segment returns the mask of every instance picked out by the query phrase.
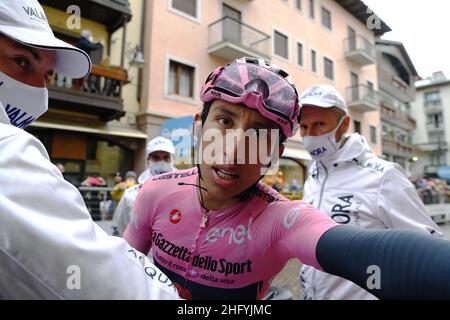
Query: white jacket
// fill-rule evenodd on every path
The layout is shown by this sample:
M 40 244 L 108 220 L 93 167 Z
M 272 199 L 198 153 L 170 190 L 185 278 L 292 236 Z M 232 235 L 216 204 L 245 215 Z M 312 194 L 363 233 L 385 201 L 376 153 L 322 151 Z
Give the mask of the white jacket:
M 438 227 L 430 218 L 414 187 L 407 178 L 402 168 L 397 164 L 380 159 L 372 151 L 363 137 L 356 133 L 349 136 L 343 147 L 325 161 L 313 161 L 304 189 L 304 200 L 312 204 L 328 214 L 338 223 L 346 223 L 368 229 L 400 228 L 420 231 L 438 236 L 443 236 Z M 301 272 L 301 282 L 305 299 L 376 299 L 374 296 L 347 280 L 321 272 L 309 266 L 303 266 Z
M 132 208 L 135 200 L 142 185 L 140 184 L 126 189 L 114 213 L 113 220 L 113 228 L 117 228 L 118 236 L 122 236 L 126 229 L 129 223 L 131 215 Z
M 33 136 L 22 130 L 10 125 L 4 108 L 0 103 L 0 298 L 7 299 L 178 299 L 178 295 L 170 280 L 148 261 L 146 257 L 132 248 L 121 238 L 109 236 L 93 222 L 77 189 L 64 180 L 58 169 L 50 162 L 44 146 Z

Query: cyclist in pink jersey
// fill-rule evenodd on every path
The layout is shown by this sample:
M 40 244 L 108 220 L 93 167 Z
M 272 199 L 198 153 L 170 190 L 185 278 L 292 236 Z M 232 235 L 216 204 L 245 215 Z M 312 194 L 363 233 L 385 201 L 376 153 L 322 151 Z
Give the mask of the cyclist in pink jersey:
M 311 206 L 299 201 L 289 201 L 280 195 L 273 189 L 261 183 L 256 186 L 254 195 L 247 201 L 239 202 L 226 208 L 205 212 L 199 199 L 197 184 L 199 176 L 196 168 L 154 177 L 152 183 L 147 183 L 140 192 L 134 207 L 134 214 L 125 236 L 131 245 L 143 253 L 147 253 L 151 246 L 156 265 L 167 275 L 178 288 L 184 298 L 241 298 L 250 299 L 261 298 L 268 288 L 270 281 L 284 266 L 288 259 L 297 257 L 303 262 L 321 269 L 315 257 L 315 250 L 317 242 L 324 232 L 336 224 Z M 208 214 L 208 221 L 202 226 L 202 217 Z
M 130 222 L 123 237 L 134 247 L 147 255 L 151 247 L 156 265 L 171 279 L 182 297 L 189 299 L 257 299 L 262 297 L 268 288 L 272 279 L 283 267 L 290 258 L 298 258 L 304 263 L 333 274 L 347 278 L 380 298 L 419 298 L 450 297 L 450 277 L 450 242 L 405 231 L 370 231 L 348 226 L 339 226 L 325 214 L 302 201 L 289 201 L 270 188 L 259 182 L 270 164 L 259 159 L 256 163 L 252 163 L 252 135 L 241 134 L 256 129 L 258 134 L 264 129 L 281 132 L 278 138 L 264 136 L 274 159 L 282 154 L 285 141 L 296 133 L 301 115 L 297 92 L 290 77 L 277 67 L 256 58 L 241 58 L 215 70 L 208 78 L 200 93 L 204 105 L 202 113 L 195 118 L 203 124 L 199 149 L 202 156 L 218 141 L 224 144 L 222 149 L 216 148 L 214 161 L 200 161 L 196 168 L 169 173 L 154 177 L 143 186 L 135 202 Z M 382 288 L 367 285 L 367 268 L 374 265 L 390 273 Z M 238 132 L 230 149 L 228 139 L 230 132 Z M 436 265 L 441 269 L 449 268 L 436 279 Z M 220 139 L 211 139 L 211 132 L 221 132 Z M 430 255 L 440 258 L 439 262 L 429 260 Z M 256 149 L 265 149 L 257 140 Z M 424 266 L 422 261 L 426 253 L 428 259 Z M 402 267 L 405 263 L 410 267 L 406 271 Z M 243 145 L 244 153 L 238 151 Z

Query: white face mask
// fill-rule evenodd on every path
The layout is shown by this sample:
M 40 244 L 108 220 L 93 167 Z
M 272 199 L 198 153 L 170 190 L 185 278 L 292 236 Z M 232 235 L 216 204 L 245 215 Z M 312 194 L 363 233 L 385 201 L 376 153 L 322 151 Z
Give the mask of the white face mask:
M 165 173 L 173 170 L 173 167 L 171 162 L 162 161 L 154 162 L 150 160 L 149 163 L 149 170 L 152 175 L 157 175 Z
M 344 138 L 343 134 L 339 142 L 336 141 L 336 133 L 339 128 L 343 122 L 345 117 L 343 117 L 334 130 L 326 134 L 319 136 L 305 136 L 302 138 L 306 149 L 310 154 L 313 160 L 321 160 L 325 159 L 336 152 L 339 149 Z
M 0 71 L 0 101 L 3 105 L 8 116 L 11 124 L 19 128 L 25 128 L 48 110 L 48 90 L 45 88 L 34 87 L 15 80 Z

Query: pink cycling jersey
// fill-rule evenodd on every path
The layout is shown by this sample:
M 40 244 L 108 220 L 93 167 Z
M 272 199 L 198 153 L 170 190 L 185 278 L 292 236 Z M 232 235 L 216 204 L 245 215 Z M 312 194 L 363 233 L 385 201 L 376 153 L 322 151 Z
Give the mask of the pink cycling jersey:
M 282 269 L 289 259 L 296 258 L 306 264 L 322 269 L 316 258 L 316 246 L 321 236 L 328 230 L 338 224 L 314 207 L 301 201 L 289 201 L 271 188 L 261 183 L 257 185 L 255 194 L 248 200 L 225 209 L 206 212 L 200 204 L 198 190 L 198 170 L 194 168 L 157 176 L 143 186 L 135 202 L 130 222 L 124 234 L 124 238 L 139 251 L 146 253 L 151 249 L 156 264 L 172 281 L 179 291 L 181 296 L 187 299 L 261 299 L 268 288 L 273 277 Z M 205 214 L 207 213 L 207 223 L 203 224 Z

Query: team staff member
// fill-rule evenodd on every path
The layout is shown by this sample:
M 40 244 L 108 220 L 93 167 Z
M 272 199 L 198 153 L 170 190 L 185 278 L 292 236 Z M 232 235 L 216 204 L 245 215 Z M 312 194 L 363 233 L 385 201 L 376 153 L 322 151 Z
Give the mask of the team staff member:
M 304 187 L 304 200 L 330 215 L 336 222 L 371 229 L 384 229 L 391 228 L 408 229 L 442 237 L 442 233 L 429 216 L 413 185 L 409 181 L 399 165 L 378 158 L 361 135 L 354 133 L 346 135 L 349 128 L 350 118 L 345 101 L 335 88 L 329 85 L 315 85 L 306 90 L 301 96 L 302 110 L 302 118 L 300 124 L 300 130 L 305 147 L 314 160 Z M 375 299 L 374 296 L 349 281 L 320 271 L 307 265 L 301 268 L 301 283 L 305 299 L 334 299 L 338 300 L 349 299 Z
M 0 5 L 0 250 L 0 298 L 7 299 L 178 299 L 171 281 L 142 255 L 128 245 L 123 239 L 108 236 L 93 222 L 78 190 L 64 179 L 60 171 L 52 164 L 42 143 L 22 129 L 31 123 L 47 110 L 48 98 L 46 82 L 54 72 L 73 78 L 81 78 L 89 74 L 91 65 L 89 57 L 82 51 L 54 37 L 42 8 L 36 0 L 1 0 Z
M 141 174 L 138 179 L 139 184 L 130 188 L 126 189 L 114 213 L 113 220 L 113 227 L 115 235 L 122 236 L 130 220 L 131 213 L 134 202 L 141 187 L 148 179 L 154 176 L 176 170 L 174 166 L 174 162 L 175 148 L 171 140 L 168 139 L 161 136 L 158 136 L 150 141 L 147 145 L 146 151 L 147 155 L 147 169 L 143 172 Z

